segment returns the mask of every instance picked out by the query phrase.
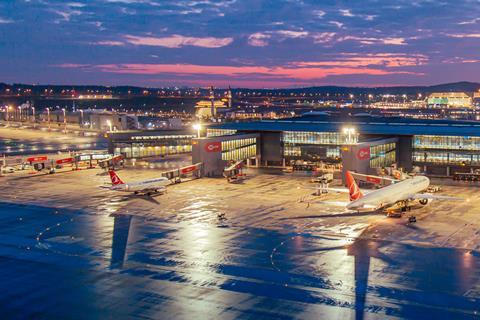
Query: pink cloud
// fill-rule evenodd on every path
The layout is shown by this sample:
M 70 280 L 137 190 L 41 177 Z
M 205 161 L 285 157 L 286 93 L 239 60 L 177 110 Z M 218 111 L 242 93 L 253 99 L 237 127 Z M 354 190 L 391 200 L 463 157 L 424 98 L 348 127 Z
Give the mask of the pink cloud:
M 308 36 L 309 34 L 309 32 L 305 31 L 284 30 L 280 30 L 275 32 L 282 37 L 287 38 L 304 38 Z
M 405 38 L 385 38 L 365 37 L 349 36 L 345 36 L 340 38 L 339 37 L 338 41 L 356 41 L 366 45 L 378 44 L 395 45 L 406 45 L 407 43 Z
M 336 33 L 332 32 L 323 32 L 319 33 L 316 33 L 312 35 L 312 36 L 314 43 L 328 43 L 332 41 L 336 35 Z
M 63 64 L 55 65 L 56 67 L 65 68 L 84 68 L 89 67 L 92 65 L 86 64 L 81 64 L 69 63 L 65 63 Z
M 95 45 L 110 46 L 123 46 L 124 44 L 123 42 L 119 41 L 113 41 L 107 40 L 105 41 L 99 41 L 91 43 L 91 44 Z
M 261 47 L 267 46 L 268 44 L 268 39 L 270 39 L 272 37 L 268 34 L 262 33 L 258 32 L 258 33 L 251 34 L 248 38 L 248 44 L 252 46 Z
M 405 54 L 377 53 L 379 54 L 367 54 L 363 55 L 353 54 L 343 54 L 338 60 L 332 61 L 297 62 L 293 64 L 302 67 L 317 67 L 321 66 L 328 67 L 338 66 L 349 67 L 386 66 L 384 67 L 403 67 L 423 65 L 428 62 L 428 57 L 424 55 L 418 54 L 409 55 Z
M 480 33 L 467 33 L 463 34 L 445 34 L 449 37 L 456 38 L 480 38 Z
M 318 66 L 313 63 L 303 62 L 297 62 L 286 67 L 280 66 L 267 67 L 263 66 L 212 66 L 188 64 L 108 64 L 92 66 L 92 68 L 104 72 L 122 74 L 153 75 L 159 75 L 163 74 L 168 75 L 188 76 L 197 75 L 202 76 L 209 75 L 226 77 L 231 78 L 246 76 L 257 78 L 280 79 L 312 80 L 325 78 L 329 76 L 348 75 L 378 75 L 401 74 L 417 74 L 412 72 L 402 71 L 397 70 L 393 71 L 374 68 L 351 66 L 341 66 L 335 62 L 328 66 Z
M 175 34 L 167 37 L 152 37 L 140 36 L 126 35 L 125 38 L 127 42 L 134 45 L 151 46 L 158 46 L 170 48 L 180 48 L 184 46 L 192 46 L 208 48 L 217 48 L 227 46 L 233 42 L 233 38 L 228 37 L 226 38 L 204 37 L 203 38 L 193 37 L 189 37 Z

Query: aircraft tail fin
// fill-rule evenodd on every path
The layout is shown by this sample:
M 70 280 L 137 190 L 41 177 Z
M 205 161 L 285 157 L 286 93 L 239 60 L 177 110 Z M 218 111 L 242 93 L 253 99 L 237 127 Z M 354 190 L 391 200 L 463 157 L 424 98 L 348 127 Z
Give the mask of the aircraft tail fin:
M 363 197 L 363 195 L 355 180 L 349 170 L 346 173 L 346 181 L 348 189 L 349 189 L 350 201 L 354 201 L 359 199 Z
M 124 183 L 114 170 L 109 170 L 109 174 L 111 179 L 112 185 L 115 185 L 124 184 Z

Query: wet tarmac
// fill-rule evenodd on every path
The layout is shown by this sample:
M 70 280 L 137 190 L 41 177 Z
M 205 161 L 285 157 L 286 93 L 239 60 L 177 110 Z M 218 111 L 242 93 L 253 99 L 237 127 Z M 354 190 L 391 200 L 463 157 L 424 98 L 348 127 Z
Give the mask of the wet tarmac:
M 220 218 L 175 220 L 149 216 L 118 215 L 106 209 L 92 212 L 62 208 L 0 202 L 0 211 L 0 305 L 3 318 L 66 319 L 130 318 L 151 319 L 383 319 L 391 318 L 428 319 L 474 319 L 480 317 L 480 257 L 479 252 L 461 249 L 429 247 L 371 239 L 358 240 L 342 234 L 308 229 L 293 231 L 251 227 Z

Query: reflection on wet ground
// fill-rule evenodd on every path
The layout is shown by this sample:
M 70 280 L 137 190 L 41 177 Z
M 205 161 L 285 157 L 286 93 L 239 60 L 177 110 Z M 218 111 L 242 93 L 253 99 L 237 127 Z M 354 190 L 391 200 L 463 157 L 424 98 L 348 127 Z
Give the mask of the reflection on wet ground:
M 285 232 L 232 225 L 227 221 L 190 220 L 173 222 L 158 218 L 111 214 L 100 208 L 96 214 L 61 209 L 0 203 L 0 276 L 1 290 L 0 307 L 4 318 L 189 318 L 260 318 L 283 319 L 293 318 L 338 319 L 405 318 L 428 319 L 475 319 L 480 308 L 480 256 L 478 252 L 443 248 L 429 248 L 383 241 L 360 240 L 319 232 Z

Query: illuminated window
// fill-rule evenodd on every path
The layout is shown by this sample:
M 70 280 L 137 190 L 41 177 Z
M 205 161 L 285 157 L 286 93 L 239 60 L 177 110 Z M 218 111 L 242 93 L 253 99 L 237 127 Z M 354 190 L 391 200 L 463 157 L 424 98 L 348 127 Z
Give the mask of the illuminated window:
M 214 137 L 219 136 L 232 135 L 236 133 L 237 132 L 236 130 L 224 129 L 215 129 L 207 128 L 207 137 Z
M 222 160 L 228 160 L 226 161 L 232 160 L 237 161 L 242 160 L 253 157 L 257 156 L 257 143 L 256 138 L 247 138 L 243 139 L 238 139 L 227 141 L 222 141 Z

